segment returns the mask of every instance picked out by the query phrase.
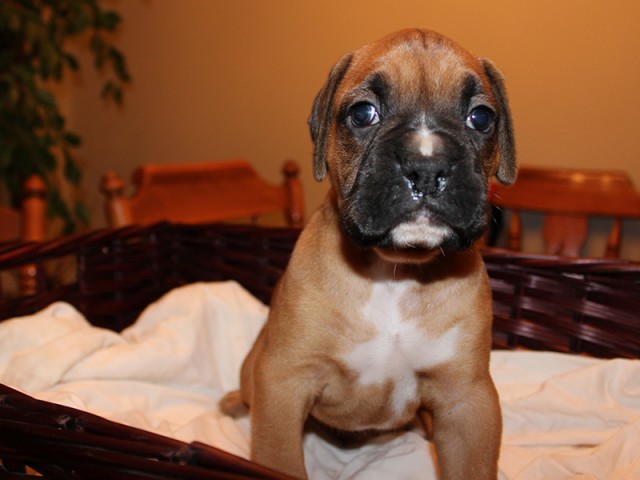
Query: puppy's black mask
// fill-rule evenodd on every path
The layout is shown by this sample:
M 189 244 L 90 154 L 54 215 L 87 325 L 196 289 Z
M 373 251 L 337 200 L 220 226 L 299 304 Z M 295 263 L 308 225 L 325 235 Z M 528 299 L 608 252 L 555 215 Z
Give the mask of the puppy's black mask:
M 371 247 L 395 247 L 392 230 L 400 224 L 413 222 L 420 218 L 426 219 L 435 228 L 447 229 L 448 233 L 437 246 L 416 243 L 415 247 L 466 248 L 482 234 L 486 226 L 488 173 L 485 169 L 485 159 L 493 154 L 496 143 L 496 113 L 493 106 L 477 102 L 481 91 L 471 75 L 465 83 L 454 104 L 439 105 L 428 98 L 408 98 L 381 75 L 376 74 L 369 83 L 373 86 L 360 91 L 357 101 L 348 100 L 341 107 L 339 115 L 338 142 L 343 151 L 363 151 L 356 168 L 357 174 L 349 192 L 344 192 L 346 200 L 342 219 L 344 230 L 356 244 Z

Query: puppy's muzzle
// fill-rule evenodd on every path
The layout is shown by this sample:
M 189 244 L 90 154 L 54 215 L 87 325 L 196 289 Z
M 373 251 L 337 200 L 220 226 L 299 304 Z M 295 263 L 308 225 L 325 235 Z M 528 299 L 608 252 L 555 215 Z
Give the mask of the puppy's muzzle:
M 390 148 L 392 157 L 398 164 L 412 196 L 415 201 L 421 203 L 430 198 L 432 199 L 445 194 L 450 180 L 456 173 L 456 167 L 463 157 L 464 152 L 457 142 L 445 135 L 432 133 L 425 130 L 407 132 L 404 138 L 397 142 L 393 142 Z
M 481 234 L 485 225 L 486 182 L 483 173 L 475 171 L 478 163 L 469 149 L 445 130 L 433 131 L 423 128 L 414 128 L 401 125 L 385 134 L 374 148 L 366 155 L 349 204 L 343 215 L 345 230 L 354 242 L 364 246 L 390 248 L 418 247 L 432 249 L 440 247 L 453 248 L 466 248 Z

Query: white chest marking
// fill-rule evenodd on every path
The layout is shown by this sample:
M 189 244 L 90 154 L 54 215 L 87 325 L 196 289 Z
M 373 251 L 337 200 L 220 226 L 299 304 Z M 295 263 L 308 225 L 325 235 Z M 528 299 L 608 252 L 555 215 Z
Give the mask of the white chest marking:
M 422 371 L 447 362 L 454 357 L 460 332 L 457 328 L 451 329 L 439 337 L 432 338 L 418 326 L 420 319 L 404 318 L 400 314 L 401 298 L 411 284 L 410 280 L 399 282 L 379 282 L 375 284 L 370 297 L 362 308 L 360 321 L 374 327 L 376 334 L 372 339 L 358 344 L 342 358 L 347 366 L 358 375 L 358 382 L 362 385 L 380 384 L 388 380 L 393 380 L 392 404 L 394 412 L 399 416 L 403 414 L 409 402 L 414 401 L 417 394 L 417 382 L 416 371 Z

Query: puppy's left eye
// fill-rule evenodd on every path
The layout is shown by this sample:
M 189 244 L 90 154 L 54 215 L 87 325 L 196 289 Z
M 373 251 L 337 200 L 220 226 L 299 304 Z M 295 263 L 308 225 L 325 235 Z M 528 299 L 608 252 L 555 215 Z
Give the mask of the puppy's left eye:
M 472 110 L 468 115 L 465 123 L 467 127 L 477 130 L 483 133 L 487 133 L 489 131 L 495 120 L 495 114 L 491 109 L 485 106 L 478 106 Z
M 352 124 L 356 127 L 362 128 L 377 124 L 380 120 L 378 112 L 372 104 L 364 102 L 355 105 L 351 109 L 349 115 Z

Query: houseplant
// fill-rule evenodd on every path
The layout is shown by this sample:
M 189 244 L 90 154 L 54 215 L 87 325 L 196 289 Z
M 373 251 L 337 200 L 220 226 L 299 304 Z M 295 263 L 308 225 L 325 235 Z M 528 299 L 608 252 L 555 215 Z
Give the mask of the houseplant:
M 81 142 L 80 136 L 69 129 L 51 87 L 62 82 L 69 72 L 78 71 L 80 66 L 73 48 L 88 48 L 91 52 L 95 68 L 102 72 L 105 78 L 101 93 L 106 100 L 118 104 L 122 101 L 123 85 L 130 79 L 124 56 L 113 44 L 113 34 L 122 21 L 118 13 L 101 5 L 101 0 L 1 0 L 0 5 L 0 185 L 9 203 L 17 204 L 21 197 L 22 182 L 32 174 L 40 175 L 47 185 L 48 215 L 62 220 L 63 233 L 71 233 L 79 224 L 88 223 L 88 210 L 77 194 L 81 179 L 81 169 L 73 151 Z M 62 194 L 63 190 L 72 192 L 72 196 Z

